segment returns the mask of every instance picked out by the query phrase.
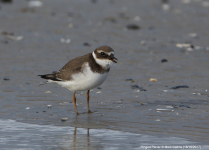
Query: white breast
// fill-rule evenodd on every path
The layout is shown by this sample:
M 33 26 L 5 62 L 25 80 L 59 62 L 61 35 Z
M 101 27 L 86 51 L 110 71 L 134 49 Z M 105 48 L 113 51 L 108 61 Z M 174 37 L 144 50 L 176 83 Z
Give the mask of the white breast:
M 103 83 L 107 77 L 108 73 L 101 74 L 94 72 L 92 72 L 90 68 L 88 63 L 86 63 L 83 72 L 71 75 L 73 80 L 69 81 L 65 81 L 57 82 L 59 84 L 64 87 L 68 88 L 69 90 L 76 91 L 83 91 L 92 89 L 97 87 Z

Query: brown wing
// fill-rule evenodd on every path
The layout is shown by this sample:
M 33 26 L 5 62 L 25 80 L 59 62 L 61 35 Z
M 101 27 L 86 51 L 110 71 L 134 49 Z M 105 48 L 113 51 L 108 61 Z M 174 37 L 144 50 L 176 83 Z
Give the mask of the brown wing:
M 60 69 L 59 72 L 58 71 L 55 75 L 57 79 L 67 80 L 71 80 L 71 78 L 72 80 L 71 75 L 75 73 L 82 72 L 82 67 L 84 63 L 88 61 L 88 59 L 91 54 L 90 52 L 89 54 L 83 55 L 85 56 L 78 57 L 69 61 L 66 65 L 62 66 L 64 67 Z
M 67 64 L 62 67 L 64 68 L 61 68 L 58 72 L 54 72 L 51 74 L 41 75 L 37 75 L 40 76 L 41 78 L 48 79 L 55 81 L 70 80 L 72 79 L 71 75 L 75 73 L 82 72 L 82 67 L 85 62 L 87 62 L 89 57 L 90 57 L 91 53 L 85 55 L 84 56 L 78 57 L 69 61 Z

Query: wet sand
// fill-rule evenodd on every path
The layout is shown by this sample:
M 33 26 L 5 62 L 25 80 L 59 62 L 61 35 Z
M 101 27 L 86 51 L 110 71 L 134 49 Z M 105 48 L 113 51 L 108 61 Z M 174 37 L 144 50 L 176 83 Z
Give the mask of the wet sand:
M 185 3 L 187 1 L 173 1 L 169 3 L 170 9 L 163 11 L 161 1 L 140 1 L 134 0 L 127 2 L 122 0 L 96 1 L 69 1 L 43 0 L 43 7 L 28 7 L 28 1 L 19 0 L 10 4 L 0 3 L 0 49 L 1 53 L 0 58 L 1 67 L 0 72 L 0 119 L 9 119 L 31 124 L 97 129 L 106 129 L 153 136 L 161 138 L 172 137 L 184 138 L 202 145 L 208 144 L 209 134 L 209 117 L 208 102 L 209 98 L 208 85 L 208 65 L 209 47 L 208 42 L 209 36 L 208 32 L 209 28 L 208 18 L 209 11 L 207 1 L 202 0 Z M 90 108 L 94 113 L 86 115 L 86 92 L 78 92 L 77 97 L 79 116 L 75 116 L 72 100 L 72 92 L 55 84 L 39 85 L 45 81 L 36 76 L 58 70 L 71 59 L 93 51 L 97 46 L 108 45 L 114 49 L 119 62 L 111 70 L 107 79 L 100 89 L 93 89 L 90 94 Z M 186 85 L 190 88 L 170 89 L 174 86 Z M 131 85 L 137 85 L 147 90 L 131 89 Z M 133 24 L 141 28 L 133 30 L 126 27 Z M 190 46 L 176 47 L 179 43 L 186 43 Z M 149 82 L 150 78 L 156 78 L 158 82 Z M 60 120 L 65 117 L 69 118 L 64 123 Z M 160 62 L 165 58 L 168 62 Z

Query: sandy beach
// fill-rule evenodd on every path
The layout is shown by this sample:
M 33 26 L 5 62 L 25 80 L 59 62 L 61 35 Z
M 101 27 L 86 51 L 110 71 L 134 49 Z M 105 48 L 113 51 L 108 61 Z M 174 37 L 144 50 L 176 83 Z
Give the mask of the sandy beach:
M 150 136 L 147 145 L 151 144 L 155 145 L 164 144 L 165 138 L 182 138 L 190 144 L 203 146 L 207 149 L 209 137 L 209 71 L 208 67 L 209 57 L 209 2 L 202 0 L 184 0 L 163 2 L 151 0 L 132 0 L 128 2 L 124 0 L 108 0 L 104 1 L 98 0 L 79 1 L 73 0 L 42 0 L 34 4 L 24 0 L 18 0 L 11 3 L 0 2 L 0 97 L 1 101 L 0 110 L 0 121 L 7 120 L 8 124 L 12 124 L 12 120 L 23 125 L 49 125 L 52 130 L 56 127 L 63 128 L 72 127 L 72 135 L 75 135 L 74 128 L 90 129 L 95 134 L 102 130 L 101 135 L 110 130 L 115 132 L 145 135 Z M 115 55 L 118 59 L 118 63 L 111 68 L 108 78 L 100 87 L 91 91 L 90 107 L 93 113 L 87 115 L 86 91 L 77 93 L 77 108 L 81 114 L 76 117 L 72 100 L 73 92 L 54 84 L 39 85 L 45 81 L 36 75 L 57 71 L 71 59 L 91 52 L 97 47 L 102 45 L 110 45 L 115 51 Z M 89 149 L 107 149 L 112 147 L 106 144 L 105 148 L 99 145 L 97 140 L 96 147 L 90 145 Z M 55 145 L 53 149 L 73 149 L 77 146 L 73 145 L 63 148 Z M 0 137 L 5 138 L 7 132 L 0 131 Z M 135 148 L 130 146 L 117 147 L 121 149 Z M 80 149 L 85 149 L 86 145 L 80 145 Z M 154 143 L 156 137 L 162 140 Z M 3 148 L 12 148 L 4 144 Z M 138 146 L 144 145 L 142 140 Z M 176 140 L 177 146 L 181 140 Z M 126 138 L 132 141 L 127 134 Z M 60 120 L 67 117 L 66 121 Z M 60 128 L 59 134 L 63 133 Z M 175 145 L 174 139 L 171 144 Z M 41 148 L 46 150 L 47 146 Z M 134 140 L 135 136 L 130 135 Z M 61 138 L 66 139 L 66 135 Z

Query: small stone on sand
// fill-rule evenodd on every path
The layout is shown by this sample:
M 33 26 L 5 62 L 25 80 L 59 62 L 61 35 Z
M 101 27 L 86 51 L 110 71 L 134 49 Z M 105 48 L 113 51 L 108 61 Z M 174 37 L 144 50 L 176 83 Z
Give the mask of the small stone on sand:
M 61 118 L 61 121 L 67 121 L 69 119 L 67 118 Z
M 148 81 L 153 82 L 157 82 L 157 79 L 155 78 L 150 78 L 150 80 Z

